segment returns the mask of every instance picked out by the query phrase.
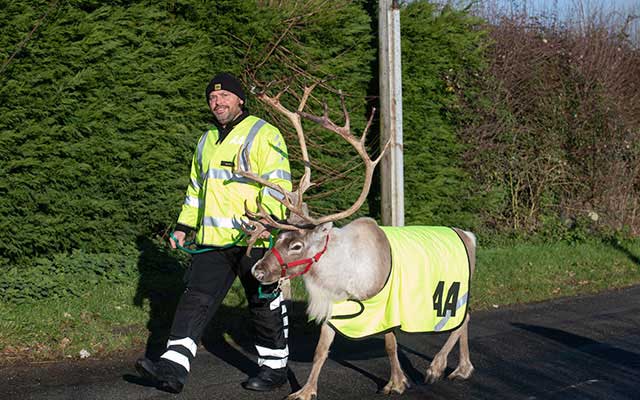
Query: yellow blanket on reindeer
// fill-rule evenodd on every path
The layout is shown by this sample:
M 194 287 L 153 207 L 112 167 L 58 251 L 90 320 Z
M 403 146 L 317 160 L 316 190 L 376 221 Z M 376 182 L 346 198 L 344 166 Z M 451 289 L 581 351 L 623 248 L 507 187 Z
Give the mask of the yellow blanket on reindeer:
M 398 328 L 406 332 L 445 332 L 453 330 L 460 326 L 466 317 L 469 295 L 470 265 L 468 256 L 462 240 L 454 230 L 448 227 L 381 227 L 387 236 L 391 245 L 392 267 L 390 275 L 383 289 L 377 295 L 365 301 L 348 300 L 333 304 L 332 318 L 327 322 L 339 333 L 354 340 Z

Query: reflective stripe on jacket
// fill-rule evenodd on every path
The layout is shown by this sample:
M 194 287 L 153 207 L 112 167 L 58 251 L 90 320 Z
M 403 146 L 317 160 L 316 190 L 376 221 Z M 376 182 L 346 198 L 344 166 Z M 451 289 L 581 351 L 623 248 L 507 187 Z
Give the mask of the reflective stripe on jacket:
M 201 136 L 194 155 L 191 168 L 190 181 L 178 223 L 197 229 L 196 243 L 200 245 L 221 246 L 233 243 L 242 234 L 241 225 L 247 218 L 244 214 L 244 204 L 246 199 L 248 210 L 257 211 L 257 199 L 269 213 L 280 219 L 284 219 L 287 211 L 275 198 L 281 194 L 233 173 L 238 162 L 245 171 L 250 167 L 252 172 L 290 191 L 292 187 L 290 170 L 285 141 L 277 128 L 254 116 L 248 116 L 234 127 L 221 143 L 216 143 L 218 139 L 218 131 L 214 126 Z M 246 148 L 249 160 L 245 159 L 245 152 L 241 153 L 240 160 L 236 160 L 240 147 Z M 259 240 L 255 247 L 265 246 Z M 237 245 L 247 245 L 244 240 Z

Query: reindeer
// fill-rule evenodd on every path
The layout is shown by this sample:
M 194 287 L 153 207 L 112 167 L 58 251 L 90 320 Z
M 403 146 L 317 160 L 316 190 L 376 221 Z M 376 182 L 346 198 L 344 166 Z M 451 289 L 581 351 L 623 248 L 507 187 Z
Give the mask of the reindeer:
M 287 117 L 295 127 L 300 144 L 305 171 L 295 192 L 289 192 L 248 170 L 237 169 L 235 173 L 271 188 L 279 194 L 280 201 L 291 213 L 286 221 L 276 221 L 263 208 L 254 213 L 245 208 L 250 219 L 245 230 L 250 248 L 264 231 L 275 228 L 282 230 L 273 247 L 253 266 L 252 273 L 261 284 L 281 283 L 296 276 L 302 276 L 309 298 L 307 314 L 322 325 L 308 381 L 300 390 L 287 396 L 289 400 L 298 399 L 307 400 L 317 396 L 318 377 L 336 333 L 336 325 L 332 317 L 337 305 L 348 300 L 359 302 L 374 298 L 386 287 L 392 268 L 390 240 L 380 226 L 372 218 L 359 218 L 340 228 L 333 226 L 333 222 L 349 217 L 359 209 L 365 200 L 371 184 L 373 171 L 389 145 L 388 141 L 377 159 L 372 160 L 365 149 L 365 139 L 373 118 L 373 111 L 360 139 L 351 134 L 349 117 L 343 96 L 340 92 L 345 123 L 340 127 L 329 119 L 326 102 L 322 118 L 303 111 L 311 92 L 318 83 L 305 88 L 297 111 L 291 111 L 280 104 L 280 97 L 287 89 L 272 97 L 263 92 L 257 95 L 259 99 Z M 302 116 L 339 135 L 352 145 L 366 165 L 363 188 L 356 202 L 348 210 L 317 218 L 311 217 L 301 196 L 312 184 L 310 180 L 310 165 L 301 120 Z M 474 370 L 469 357 L 468 340 L 468 327 L 469 315 L 465 312 L 461 322 L 450 330 L 451 334 L 442 348 L 433 359 L 426 371 L 425 382 L 432 383 L 441 379 L 446 368 L 448 355 L 457 342 L 459 343 L 459 360 L 457 368 L 449 375 L 448 379 L 468 379 Z M 384 333 L 385 348 L 391 365 L 391 377 L 382 391 L 386 394 L 401 394 L 410 386 L 398 359 L 396 335 L 392 329 Z M 467 257 L 470 281 L 475 265 L 476 238 L 473 233 L 454 228 Z M 442 287 L 439 293 L 434 293 L 434 300 L 440 302 L 443 298 Z M 456 309 L 450 308 L 445 316 L 449 316 Z M 402 324 L 399 329 L 406 330 Z

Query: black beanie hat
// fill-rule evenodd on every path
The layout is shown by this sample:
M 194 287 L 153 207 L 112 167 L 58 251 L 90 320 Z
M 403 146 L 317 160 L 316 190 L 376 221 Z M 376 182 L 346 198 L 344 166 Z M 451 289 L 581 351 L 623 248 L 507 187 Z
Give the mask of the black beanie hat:
M 209 96 L 212 91 L 219 90 L 225 90 L 235 94 L 237 96 L 245 103 L 245 94 L 240 83 L 237 78 L 230 74 L 225 72 L 215 75 L 208 85 L 205 92 L 207 104 L 209 103 Z

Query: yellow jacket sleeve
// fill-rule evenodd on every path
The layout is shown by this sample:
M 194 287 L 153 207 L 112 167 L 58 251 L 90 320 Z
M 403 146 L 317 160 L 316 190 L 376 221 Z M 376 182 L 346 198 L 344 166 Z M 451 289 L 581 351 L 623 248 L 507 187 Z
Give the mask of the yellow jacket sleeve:
M 288 191 L 292 191 L 291 175 L 286 144 L 283 137 L 277 128 L 269 125 L 268 129 L 264 128 L 256 138 L 258 141 L 255 152 L 250 155 L 252 165 L 255 165 L 255 169 L 260 176 L 280 186 Z M 276 199 L 283 197 L 280 193 L 268 187 L 264 187 L 260 192 L 258 200 L 269 213 L 280 219 L 285 219 L 287 209 Z
M 181 225 L 197 230 L 203 211 L 203 206 L 204 192 L 202 188 L 204 180 L 202 176 L 202 170 L 198 158 L 198 151 L 197 148 L 192 159 L 190 177 L 190 181 L 187 188 L 184 202 L 177 222 Z M 201 141 L 207 138 L 204 134 L 199 141 Z

